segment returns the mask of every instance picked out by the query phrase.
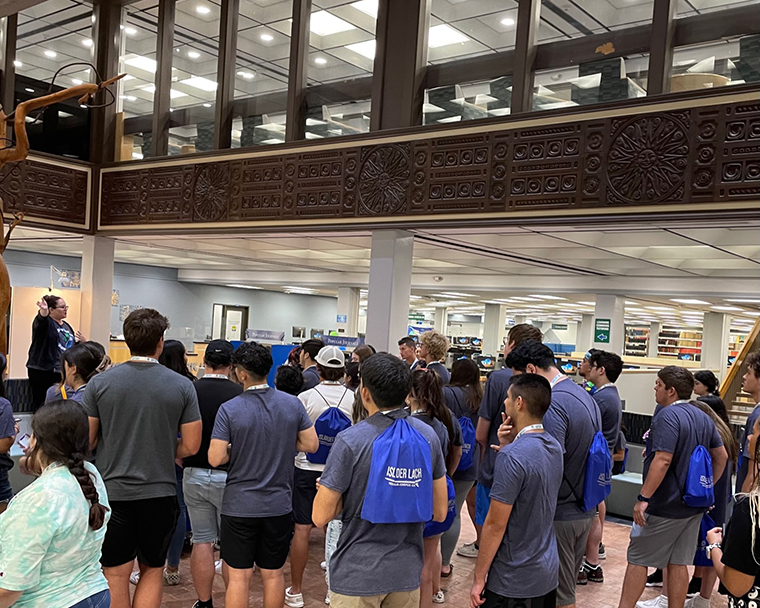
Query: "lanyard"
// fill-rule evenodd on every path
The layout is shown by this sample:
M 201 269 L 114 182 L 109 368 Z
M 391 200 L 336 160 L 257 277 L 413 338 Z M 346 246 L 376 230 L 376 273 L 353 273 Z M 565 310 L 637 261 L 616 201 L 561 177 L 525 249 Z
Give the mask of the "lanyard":
M 141 362 L 160 364 L 158 360 L 152 357 L 140 356 L 132 356 L 130 360 L 130 361 Z
M 520 438 L 523 434 L 529 431 L 538 430 L 544 431 L 544 427 L 543 424 L 538 423 L 540 424 L 536 424 L 530 425 L 522 429 L 516 436 L 514 441 L 515 441 Z
M 338 386 L 342 385 L 342 382 L 340 381 L 323 381 L 319 384 L 326 385 L 331 385 Z
M 402 407 L 391 410 L 383 411 L 385 410 L 379 410 L 379 412 L 383 415 L 388 416 L 394 412 L 396 412 L 400 410 L 404 410 L 405 408 L 403 405 Z
M 419 409 L 421 410 L 416 410 L 412 412 L 412 415 L 425 414 L 429 413 L 424 409 Z
M 251 386 L 245 389 L 245 391 L 249 391 L 265 389 L 270 388 L 268 384 L 264 383 L 266 384 L 262 384 Z
M 614 386 L 614 383 L 610 382 L 607 383 L 597 389 L 597 392 L 600 391 L 605 388 Z
M 64 385 L 61 385 L 60 388 L 61 393 L 61 397 L 65 400 L 69 399 Z M 74 395 L 84 390 L 87 384 L 83 384 L 78 388 L 72 391 L 71 395 L 73 396 Z
M 552 388 L 559 382 L 567 378 L 564 374 L 560 372 L 551 380 L 550 384 Z
M 202 377 L 208 379 L 228 379 L 230 378 L 226 375 L 222 374 L 206 374 Z
M 685 400 L 681 399 L 682 400 L 678 400 L 670 404 L 671 405 L 686 404 L 690 403 L 689 400 Z

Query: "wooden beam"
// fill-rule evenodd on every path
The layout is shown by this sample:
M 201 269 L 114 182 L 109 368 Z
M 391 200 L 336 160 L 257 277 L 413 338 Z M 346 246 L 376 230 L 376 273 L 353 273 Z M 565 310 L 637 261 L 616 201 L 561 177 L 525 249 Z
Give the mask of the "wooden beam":
M 168 156 L 168 143 L 171 97 L 170 99 L 172 66 L 173 58 L 172 54 L 174 34 L 175 10 L 175 0 L 159 0 L 157 45 L 155 85 L 152 130 L 152 156 Z
M 654 0 L 653 17 L 650 44 L 650 53 L 647 86 L 647 92 L 648 96 L 666 93 L 670 90 L 669 83 L 673 57 L 673 50 L 676 25 L 676 10 L 677 0 Z
M 5 25 L 3 34 L 4 47 L 3 51 L 2 74 L 2 80 L 0 83 L 0 103 L 6 114 L 10 114 L 14 110 L 15 102 L 15 67 L 17 39 L 18 14 L 14 13 L 6 17 Z M 0 147 L 4 147 L 1 142 Z
M 429 0 L 386 0 L 379 5 L 376 33 L 376 52 L 374 62 L 370 131 L 407 127 L 421 124 L 427 59 L 427 38 L 430 11 Z
M 217 84 L 214 126 L 214 149 L 227 149 L 231 147 L 231 137 L 233 118 L 233 107 L 237 46 L 238 19 L 240 0 L 222 0 L 221 8 L 220 31 L 217 73 Z
M 540 20 L 541 0 L 519 0 L 514 62 L 511 113 L 516 114 L 532 111 L 532 96 L 535 61 L 537 50 L 536 37 Z
M 293 17 L 292 21 L 288 86 L 287 109 L 287 118 L 285 134 L 285 141 L 297 141 L 305 138 L 305 129 L 306 98 L 310 24 L 312 5 L 312 0 L 293 0 Z
M 106 80 L 118 76 L 121 33 L 120 29 L 122 8 L 119 4 L 108 0 L 98 0 L 94 5 L 93 41 L 94 63 L 101 78 Z M 112 162 L 115 158 L 115 151 L 120 142 L 116 142 L 116 102 L 104 107 L 91 109 L 90 161 L 96 163 Z M 112 90 L 100 92 L 95 98 L 95 105 L 103 104 L 113 99 L 111 92 L 117 100 L 120 91 L 124 87 L 120 81 Z

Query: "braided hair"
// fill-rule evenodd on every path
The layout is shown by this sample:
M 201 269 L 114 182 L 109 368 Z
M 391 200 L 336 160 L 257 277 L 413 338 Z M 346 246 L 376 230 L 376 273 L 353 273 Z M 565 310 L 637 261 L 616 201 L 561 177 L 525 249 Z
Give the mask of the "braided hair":
M 42 471 L 42 462 L 57 463 L 66 466 L 79 484 L 84 496 L 90 504 L 88 522 L 91 529 L 98 530 L 104 525 L 106 507 L 99 502 L 99 496 L 92 477 L 84 465 L 89 448 L 89 425 L 87 417 L 80 404 L 70 400 L 62 400 L 44 405 L 35 413 L 31 423 L 35 444 L 28 454 L 28 467 L 39 475 Z

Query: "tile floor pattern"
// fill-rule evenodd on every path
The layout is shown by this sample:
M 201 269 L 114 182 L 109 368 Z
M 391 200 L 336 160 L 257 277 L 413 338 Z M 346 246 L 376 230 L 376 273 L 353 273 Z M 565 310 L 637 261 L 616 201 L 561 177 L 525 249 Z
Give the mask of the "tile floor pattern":
M 630 527 L 608 521 L 605 525 L 604 540 L 608 559 L 601 561 L 606 581 L 601 584 L 588 583 L 585 587 L 578 587 L 577 608 L 617 608 L 626 566 L 626 552 Z M 310 559 L 306 570 L 304 590 L 305 608 L 317 608 L 323 605 L 326 588 L 320 563 L 323 559 L 323 533 L 316 529 L 312 534 L 310 545 Z M 469 593 L 475 560 L 461 557 L 455 555 L 453 560 L 454 570 L 453 579 L 443 579 L 443 587 L 447 589 L 445 606 L 452 608 L 467 608 L 469 604 Z M 189 557 L 183 557 L 180 569 L 183 581 L 176 587 L 164 586 L 163 608 L 191 608 L 197 598 L 190 577 Z M 261 606 L 262 601 L 261 578 L 254 573 L 249 605 L 253 608 Z M 221 576 L 217 576 L 214 585 L 213 598 L 215 608 L 224 607 L 224 587 Z M 460 542 L 470 542 L 474 537 L 474 529 L 465 513 Z M 728 602 L 715 591 L 712 600 L 712 608 L 724 608 Z M 646 589 L 642 599 L 649 599 L 658 595 L 660 589 Z M 285 565 L 286 584 L 290 584 L 289 564 Z

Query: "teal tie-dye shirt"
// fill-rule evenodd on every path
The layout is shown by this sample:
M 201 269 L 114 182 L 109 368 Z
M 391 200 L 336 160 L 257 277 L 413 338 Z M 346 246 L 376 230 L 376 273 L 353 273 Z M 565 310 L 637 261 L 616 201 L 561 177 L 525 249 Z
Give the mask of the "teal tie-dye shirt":
M 66 467 L 54 463 L 46 468 L 39 478 L 12 499 L 6 511 L 0 515 L 0 588 L 13 591 L 24 591 L 13 608 L 67 608 L 92 595 L 108 588 L 100 563 L 101 549 L 106 530 L 106 525 L 95 531 L 88 526 L 89 502 L 85 499 L 79 484 Z M 92 464 L 84 463 L 93 478 L 102 505 L 108 506 L 106 491 L 101 476 Z M 106 523 L 110 515 L 110 510 L 106 515 Z

